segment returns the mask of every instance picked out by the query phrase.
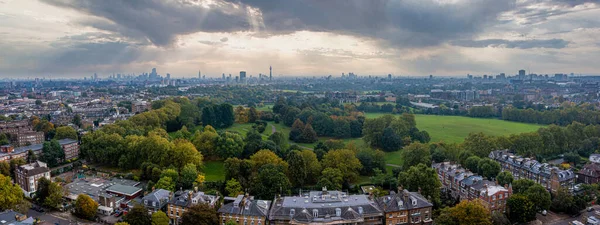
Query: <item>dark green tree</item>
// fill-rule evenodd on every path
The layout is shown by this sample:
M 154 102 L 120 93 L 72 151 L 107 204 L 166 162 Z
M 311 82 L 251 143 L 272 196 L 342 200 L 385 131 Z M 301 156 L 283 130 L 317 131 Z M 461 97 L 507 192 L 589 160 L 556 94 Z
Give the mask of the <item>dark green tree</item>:
M 382 143 L 382 150 L 386 151 L 387 152 L 396 151 L 400 149 L 402 145 L 402 141 L 401 137 L 397 135 L 393 128 L 389 127 L 388 127 L 384 129 L 383 134 L 381 137 L 381 139 L 380 143 Z
M 431 200 L 436 205 L 440 203 L 440 192 L 441 184 L 437 176 L 437 172 L 432 168 L 423 164 L 419 164 L 419 165 L 411 167 L 406 171 L 399 174 L 398 178 L 399 184 L 403 186 L 410 191 L 417 191 L 421 190 L 422 195 Z
M 507 201 L 508 212 L 509 218 L 512 222 L 519 223 L 524 223 L 535 220 L 536 211 L 535 210 L 535 206 L 533 202 L 526 196 L 521 194 L 513 194 Z
M 186 212 L 182 214 L 181 223 L 183 225 L 209 224 L 219 224 L 219 220 L 215 208 L 207 204 L 197 204 L 186 210 Z
M 137 204 L 124 216 L 124 221 L 131 225 L 146 225 L 151 224 L 151 217 L 148 213 L 148 211 L 143 205 Z

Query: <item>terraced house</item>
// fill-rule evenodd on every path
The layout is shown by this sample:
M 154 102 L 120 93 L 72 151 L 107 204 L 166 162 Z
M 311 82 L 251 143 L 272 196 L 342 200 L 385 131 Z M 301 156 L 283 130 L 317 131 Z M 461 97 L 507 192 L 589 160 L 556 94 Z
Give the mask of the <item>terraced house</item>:
M 564 170 L 546 163 L 541 163 L 536 160 L 515 155 L 506 150 L 498 150 L 490 153 L 489 158 L 493 159 L 501 164 L 502 170 L 512 172 L 514 179 L 528 179 L 540 184 L 552 192 L 556 191 L 560 188 L 566 188 L 572 191 L 577 177 L 573 171 L 569 170 Z
M 512 194 L 512 186 L 510 185 L 501 186 L 494 182 L 487 180 L 482 177 L 471 172 L 455 164 L 447 162 L 433 164 L 432 167 L 436 169 L 439 178 L 442 184 L 442 190 L 450 193 L 454 197 L 463 200 L 479 200 L 491 212 L 506 212 L 506 201 Z
M 410 192 L 399 187 L 398 193 L 391 191 L 389 195 L 377 198 L 377 203 L 385 214 L 385 225 L 410 224 L 432 224 L 433 221 L 431 216 L 432 212 L 432 204 L 418 192 Z
M 256 200 L 253 196 L 245 195 L 238 195 L 232 202 L 224 203 L 218 211 L 220 221 L 222 225 L 224 225 L 228 221 L 232 221 L 239 225 L 264 225 L 268 223 L 267 217 L 270 209 L 271 201 L 263 200 Z
M 197 204 L 207 204 L 214 207 L 218 201 L 219 197 L 212 195 L 208 195 L 203 192 L 195 191 L 197 190 L 191 191 L 192 190 L 187 191 L 183 190 L 182 192 L 181 190 L 174 193 L 174 197 L 168 202 L 167 215 L 170 219 L 170 224 L 180 224 L 182 215 L 189 208 Z
M 356 224 L 373 225 L 384 224 L 383 221 L 384 214 L 378 205 L 370 195 L 348 195 L 347 193 L 339 191 L 329 191 L 325 188 L 321 191 L 313 191 L 302 193 L 298 196 L 277 197 L 273 202 L 269 215 L 269 220 L 271 225 L 304 224 L 318 225 L 341 224 Z

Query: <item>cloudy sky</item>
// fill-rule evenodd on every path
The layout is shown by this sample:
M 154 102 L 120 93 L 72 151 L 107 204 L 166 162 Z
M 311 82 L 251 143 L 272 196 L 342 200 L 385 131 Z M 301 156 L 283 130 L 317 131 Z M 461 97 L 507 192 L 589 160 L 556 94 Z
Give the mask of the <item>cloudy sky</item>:
M 275 75 L 293 76 L 339 74 L 350 72 L 375 75 L 386 74 L 420 76 L 431 74 L 437 75 L 496 74 L 503 72 L 511 74 L 522 68 L 538 73 L 600 74 L 600 0 L 0 0 L 0 77 L 75 77 L 88 76 L 96 72 L 100 75 L 149 72 L 155 66 L 160 74 L 170 73 L 175 77 L 193 77 L 200 71 L 209 76 L 218 76 L 222 73 L 235 74 L 244 69 L 251 74 L 267 74 L 269 65 L 273 66 Z

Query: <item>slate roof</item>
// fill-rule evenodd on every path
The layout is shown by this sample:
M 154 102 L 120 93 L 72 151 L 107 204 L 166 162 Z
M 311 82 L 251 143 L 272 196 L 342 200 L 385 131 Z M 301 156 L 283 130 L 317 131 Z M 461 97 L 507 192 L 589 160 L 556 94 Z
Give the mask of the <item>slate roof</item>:
M 196 200 L 198 205 L 199 204 L 204 203 L 212 205 L 218 200 L 218 197 L 213 195 L 207 195 L 203 193 L 205 192 L 195 192 L 188 190 L 181 190 L 174 193 L 175 198 L 174 196 L 169 202 L 169 204 L 172 204 L 177 206 L 186 207 L 191 207 L 193 204 L 193 200 Z M 189 193 L 192 193 L 192 197 L 190 200 Z
M 592 177 L 600 177 L 600 164 L 598 163 L 590 162 L 592 163 L 587 163 L 582 169 L 577 172 L 579 174 L 581 174 Z
M 20 213 L 10 210 L 6 210 L 8 211 L 0 212 L 0 224 L 8 224 L 18 222 L 17 217 L 24 217 L 24 215 Z
M 301 223 L 326 223 L 334 221 L 341 221 L 350 223 L 362 221 L 364 217 L 382 216 L 383 212 L 375 201 L 371 200 L 368 195 L 347 195 L 347 193 L 338 191 L 328 191 L 312 191 L 301 196 L 295 196 L 281 197 L 276 199 L 269 214 L 269 219 L 282 220 L 292 220 Z M 301 212 L 301 216 L 296 214 Z
M 552 171 L 556 171 L 559 177 L 559 181 L 564 181 L 575 178 L 575 174 L 570 170 L 563 170 L 557 167 L 549 165 L 548 163 L 541 163 L 536 160 L 515 155 L 512 153 L 505 149 L 506 150 L 499 150 L 493 151 L 489 154 L 489 158 L 512 165 L 512 166 L 520 168 L 531 172 L 539 175 L 543 177 L 550 178 Z
M 382 209 L 386 212 L 391 212 L 416 209 L 431 207 L 433 206 L 427 199 L 417 192 L 410 192 L 407 190 L 403 190 L 398 193 L 391 191 L 390 195 L 384 196 L 377 198 L 377 202 Z
M 263 200 L 255 200 L 253 196 L 244 197 L 244 195 L 238 195 L 235 201 L 230 203 L 224 204 L 219 208 L 218 212 L 220 213 L 235 214 L 245 216 L 254 216 L 265 217 L 268 215 L 271 204 L 271 201 Z

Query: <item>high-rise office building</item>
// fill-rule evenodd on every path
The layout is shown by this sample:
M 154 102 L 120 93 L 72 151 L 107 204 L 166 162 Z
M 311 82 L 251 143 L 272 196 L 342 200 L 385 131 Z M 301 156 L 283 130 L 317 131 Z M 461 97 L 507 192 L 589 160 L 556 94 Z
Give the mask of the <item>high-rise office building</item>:
M 198 75 L 198 79 L 201 79 L 201 71 L 199 69 Z
M 239 79 L 240 77 L 240 82 L 244 82 L 246 79 L 246 71 L 240 71 L 240 74 Z
M 170 79 L 171 77 L 170 73 L 167 73 L 166 75 L 166 79 Z
M 519 78 L 524 79 L 526 75 L 526 71 L 522 69 L 523 70 L 519 70 L 518 73 Z
M 272 66 L 270 66 L 270 71 L 269 80 L 272 80 Z

